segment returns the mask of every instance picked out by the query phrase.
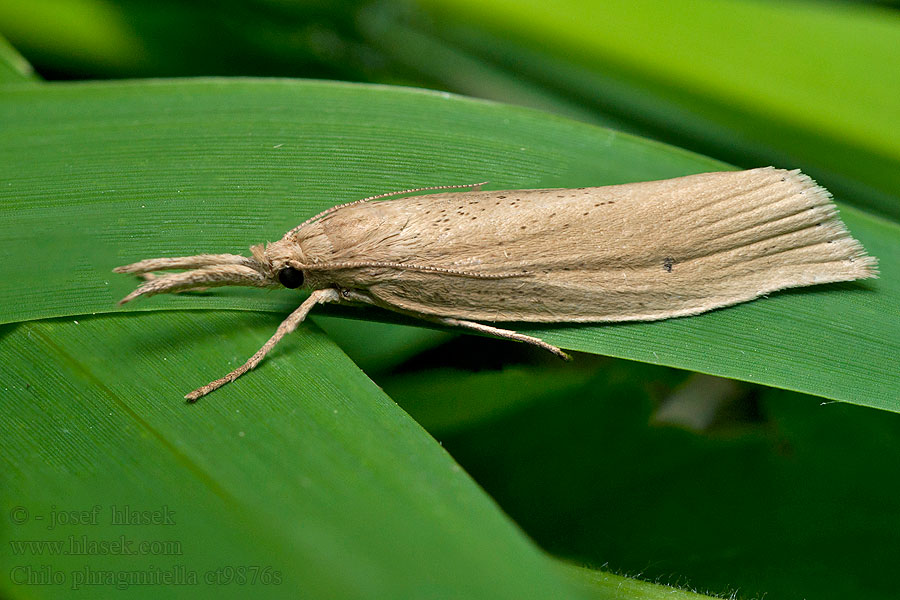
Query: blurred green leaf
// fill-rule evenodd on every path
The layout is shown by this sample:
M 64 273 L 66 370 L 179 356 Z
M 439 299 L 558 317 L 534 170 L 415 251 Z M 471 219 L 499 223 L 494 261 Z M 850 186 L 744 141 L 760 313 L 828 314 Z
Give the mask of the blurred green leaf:
M 33 81 L 37 79 L 37 77 L 28 61 L 23 57 L 10 45 L 6 39 L 0 36 L 0 83 L 11 83 Z
M 130 22 L 128 5 L 104 0 L 38 0 L 27 2 L 13 0 L 0 3 L 0 32 L 27 55 L 31 55 L 39 61 L 48 56 L 58 59 L 68 66 L 90 65 L 100 70 L 133 69 L 148 61 L 147 51 Z
M 528 406 L 550 394 L 561 395 L 578 390 L 593 376 L 598 366 L 584 356 L 574 368 L 567 364 L 539 367 L 514 364 L 499 371 L 485 370 L 470 372 L 449 368 L 426 369 L 380 377 L 378 382 L 382 389 L 419 423 L 435 436 L 442 436 L 499 418 Z
M 655 179 L 723 168 L 721 164 L 677 149 L 533 111 L 415 90 L 293 81 L 162 81 L 9 87 L 0 98 L 0 120 L 8 124 L 0 133 L 0 235 L 4 241 L 0 263 L 0 320 L 7 322 L 117 310 L 114 303 L 133 287 L 134 279 L 111 274 L 113 266 L 142 258 L 212 252 L 245 252 L 248 245 L 282 237 L 283 232 L 322 208 L 375 193 L 415 186 L 491 180 L 491 188 L 573 187 Z M 900 227 L 845 208 L 843 215 L 850 229 L 881 262 L 881 280 L 800 290 L 696 317 L 654 323 L 553 327 L 521 326 L 563 347 L 679 367 L 792 389 L 889 410 L 900 410 L 900 375 L 892 357 L 900 356 L 900 282 L 897 248 Z M 299 302 L 295 292 L 238 289 L 187 295 L 156 297 L 129 304 L 127 310 L 225 308 L 288 312 Z M 371 318 L 385 318 L 383 311 L 372 311 Z
M 552 390 L 554 376 L 534 371 L 523 387 L 546 390 L 528 404 L 491 420 L 439 436 L 443 445 L 541 547 L 576 563 L 725 597 L 778 597 L 891 599 L 897 596 L 893 567 L 900 559 L 900 483 L 891 475 L 900 469 L 900 416 L 769 389 L 751 389 L 712 428 L 698 433 L 652 422 L 652 410 L 678 391 L 679 374 L 635 362 L 615 361 L 580 388 Z M 497 372 L 495 391 L 507 381 L 504 373 Z
M 303 1 L 259 0 L 223 0 L 214 3 L 171 0 L 6 0 L 0 4 L 0 30 L 47 78 L 80 79 L 206 75 L 272 75 L 364 79 L 367 73 L 380 68 L 378 52 L 365 46 L 355 32 L 354 14 L 362 3 L 358 0 Z
M 850 2 L 740 0 L 728 3 L 715 0 L 616 0 L 601 2 L 570 0 L 550 4 L 537 1 L 416 0 L 419 10 L 370 21 L 368 40 L 401 63 L 438 79 L 435 85 L 472 95 L 540 105 L 551 100 L 590 109 L 600 118 L 622 124 L 634 131 L 748 166 L 776 163 L 780 166 L 800 167 L 847 200 L 897 219 L 900 215 L 900 140 L 894 133 L 900 114 L 900 11 L 876 5 Z M 466 65 L 474 63 L 516 74 L 520 86 L 543 86 L 545 101 L 534 103 L 531 93 L 519 94 L 507 87 L 500 96 L 489 78 L 481 79 Z M 471 57 L 448 65 L 447 56 L 427 51 L 440 44 Z M 400 23 L 399 43 L 386 33 Z

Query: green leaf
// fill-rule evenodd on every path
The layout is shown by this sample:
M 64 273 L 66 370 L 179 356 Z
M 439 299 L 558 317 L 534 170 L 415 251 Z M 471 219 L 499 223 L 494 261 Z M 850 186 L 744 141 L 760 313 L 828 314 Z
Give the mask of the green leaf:
M 588 597 L 595 598 L 599 600 L 627 598 L 638 600 L 702 600 L 710 598 L 693 592 L 661 585 L 647 584 L 631 578 L 568 564 L 561 564 L 561 568 L 563 573 L 571 579 Z
M 722 164 L 663 145 L 533 111 L 416 90 L 296 81 L 203 80 L 67 84 L 7 88 L 0 99 L 0 121 L 8 124 L 0 134 L 0 230 L 4 241 L 0 282 L 0 322 L 111 311 L 135 281 L 109 273 L 113 266 L 146 257 L 215 252 L 245 252 L 248 245 L 279 238 L 283 232 L 322 208 L 375 193 L 416 186 L 491 180 L 492 188 L 573 187 L 655 179 L 723 168 Z M 895 318 L 900 296 L 897 248 L 900 227 L 845 208 L 845 221 L 870 252 L 881 259 L 882 278 L 872 282 L 825 286 L 792 292 L 692 318 L 642 324 L 544 327 L 521 327 L 568 348 L 669 365 L 803 391 L 820 396 L 890 410 L 900 410 L 900 375 L 888 357 L 900 355 L 900 320 Z M 294 292 L 239 289 L 188 295 L 155 297 L 128 305 L 128 310 L 226 308 L 287 313 L 299 300 Z
M 195 406 L 179 400 L 184 391 L 243 361 L 246 350 L 260 346 L 278 323 L 278 316 L 224 311 L 167 311 L 98 317 L 84 317 L 8 325 L 0 331 L 0 378 L 3 388 L 0 421 L 5 441 L 0 451 L 5 572 L 0 587 L 10 597 L 59 597 L 81 581 L 99 577 L 101 583 L 83 589 L 115 590 L 117 578 L 162 573 L 185 585 L 132 586 L 132 593 L 148 597 L 202 597 L 235 596 L 349 598 L 457 597 L 464 598 L 577 597 L 554 567 L 433 440 L 314 327 L 307 325 L 274 353 L 267 365 Z M 171 515 L 166 523 L 125 524 L 114 522 L 113 511 Z M 241 585 L 236 572 L 265 568 L 273 580 Z M 135 556 L 104 552 L 87 544 L 109 544 L 122 538 Z M 29 541 L 59 542 L 71 551 L 57 555 L 28 546 Z M 60 574 L 47 585 L 29 585 L 29 574 L 46 570 Z M 141 543 L 155 544 L 163 553 L 139 554 Z M 96 507 L 94 519 L 71 524 Z M 200 581 L 191 585 L 189 571 Z

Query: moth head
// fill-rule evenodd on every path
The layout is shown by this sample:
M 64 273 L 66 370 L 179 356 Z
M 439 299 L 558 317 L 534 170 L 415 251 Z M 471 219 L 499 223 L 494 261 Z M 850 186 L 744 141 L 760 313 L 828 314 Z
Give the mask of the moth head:
M 302 287 L 307 280 L 306 274 L 302 267 L 304 263 L 301 246 L 286 237 L 279 241 L 268 244 L 264 247 L 260 245 L 251 247 L 254 258 L 260 263 L 265 265 L 268 271 L 279 285 L 291 289 Z

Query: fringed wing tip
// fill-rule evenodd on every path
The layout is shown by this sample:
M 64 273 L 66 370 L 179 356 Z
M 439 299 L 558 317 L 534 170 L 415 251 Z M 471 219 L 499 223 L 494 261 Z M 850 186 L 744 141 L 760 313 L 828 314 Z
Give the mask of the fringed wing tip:
M 875 279 L 879 277 L 880 273 L 878 267 L 878 259 L 873 256 L 867 255 L 860 243 L 858 254 L 849 260 L 854 263 L 858 263 L 858 267 L 860 271 L 860 276 L 856 279 Z
M 813 178 L 797 169 L 786 170 L 769 167 L 767 169 L 779 174 L 785 180 L 789 180 L 798 186 L 801 193 L 808 192 L 821 200 L 822 204 L 830 209 L 831 214 L 822 224 L 828 229 L 833 240 L 845 242 L 847 249 L 846 262 L 853 264 L 854 279 L 864 279 L 879 278 L 878 258 L 868 255 L 862 244 L 854 237 L 840 218 L 838 209 L 834 202 L 833 196 L 830 191 L 817 183 Z

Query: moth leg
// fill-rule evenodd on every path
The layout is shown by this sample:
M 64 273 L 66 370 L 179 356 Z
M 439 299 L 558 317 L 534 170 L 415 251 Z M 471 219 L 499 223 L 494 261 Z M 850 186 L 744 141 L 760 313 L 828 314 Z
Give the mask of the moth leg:
M 548 343 L 538 338 L 506 329 L 499 328 L 475 322 L 446 317 L 438 317 L 410 312 L 406 314 L 441 324 L 465 328 L 500 337 L 528 343 L 537 346 L 550 352 L 565 360 L 571 360 L 570 356 L 559 348 Z M 342 289 L 340 292 L 342 301 L 364 304 L 378 305 L 369 295 L 350 289 Z
M 185 396 L 188 401 L 193 403 L 203 396 L 233 381 L 248 371 L 256 367 L 271 349 L 284 337 L 294 331 L 316 304 L 340 301 L 338 290 L 330 289 L 314 290 L 307 299 L 279 325 L 274 335 L 243 365 L 221 378 L 193 391 Z
M 435 321 L 446 325 L 457 326 L 493 335 L 499 337 L 523 342 L 531 344 L 547 350 L 565 360 L 571 360 L 570 356 L 559 348 L 548 343 L 538 338 L 513 331 L 475 322 L 446 317 L 435 318 Z

